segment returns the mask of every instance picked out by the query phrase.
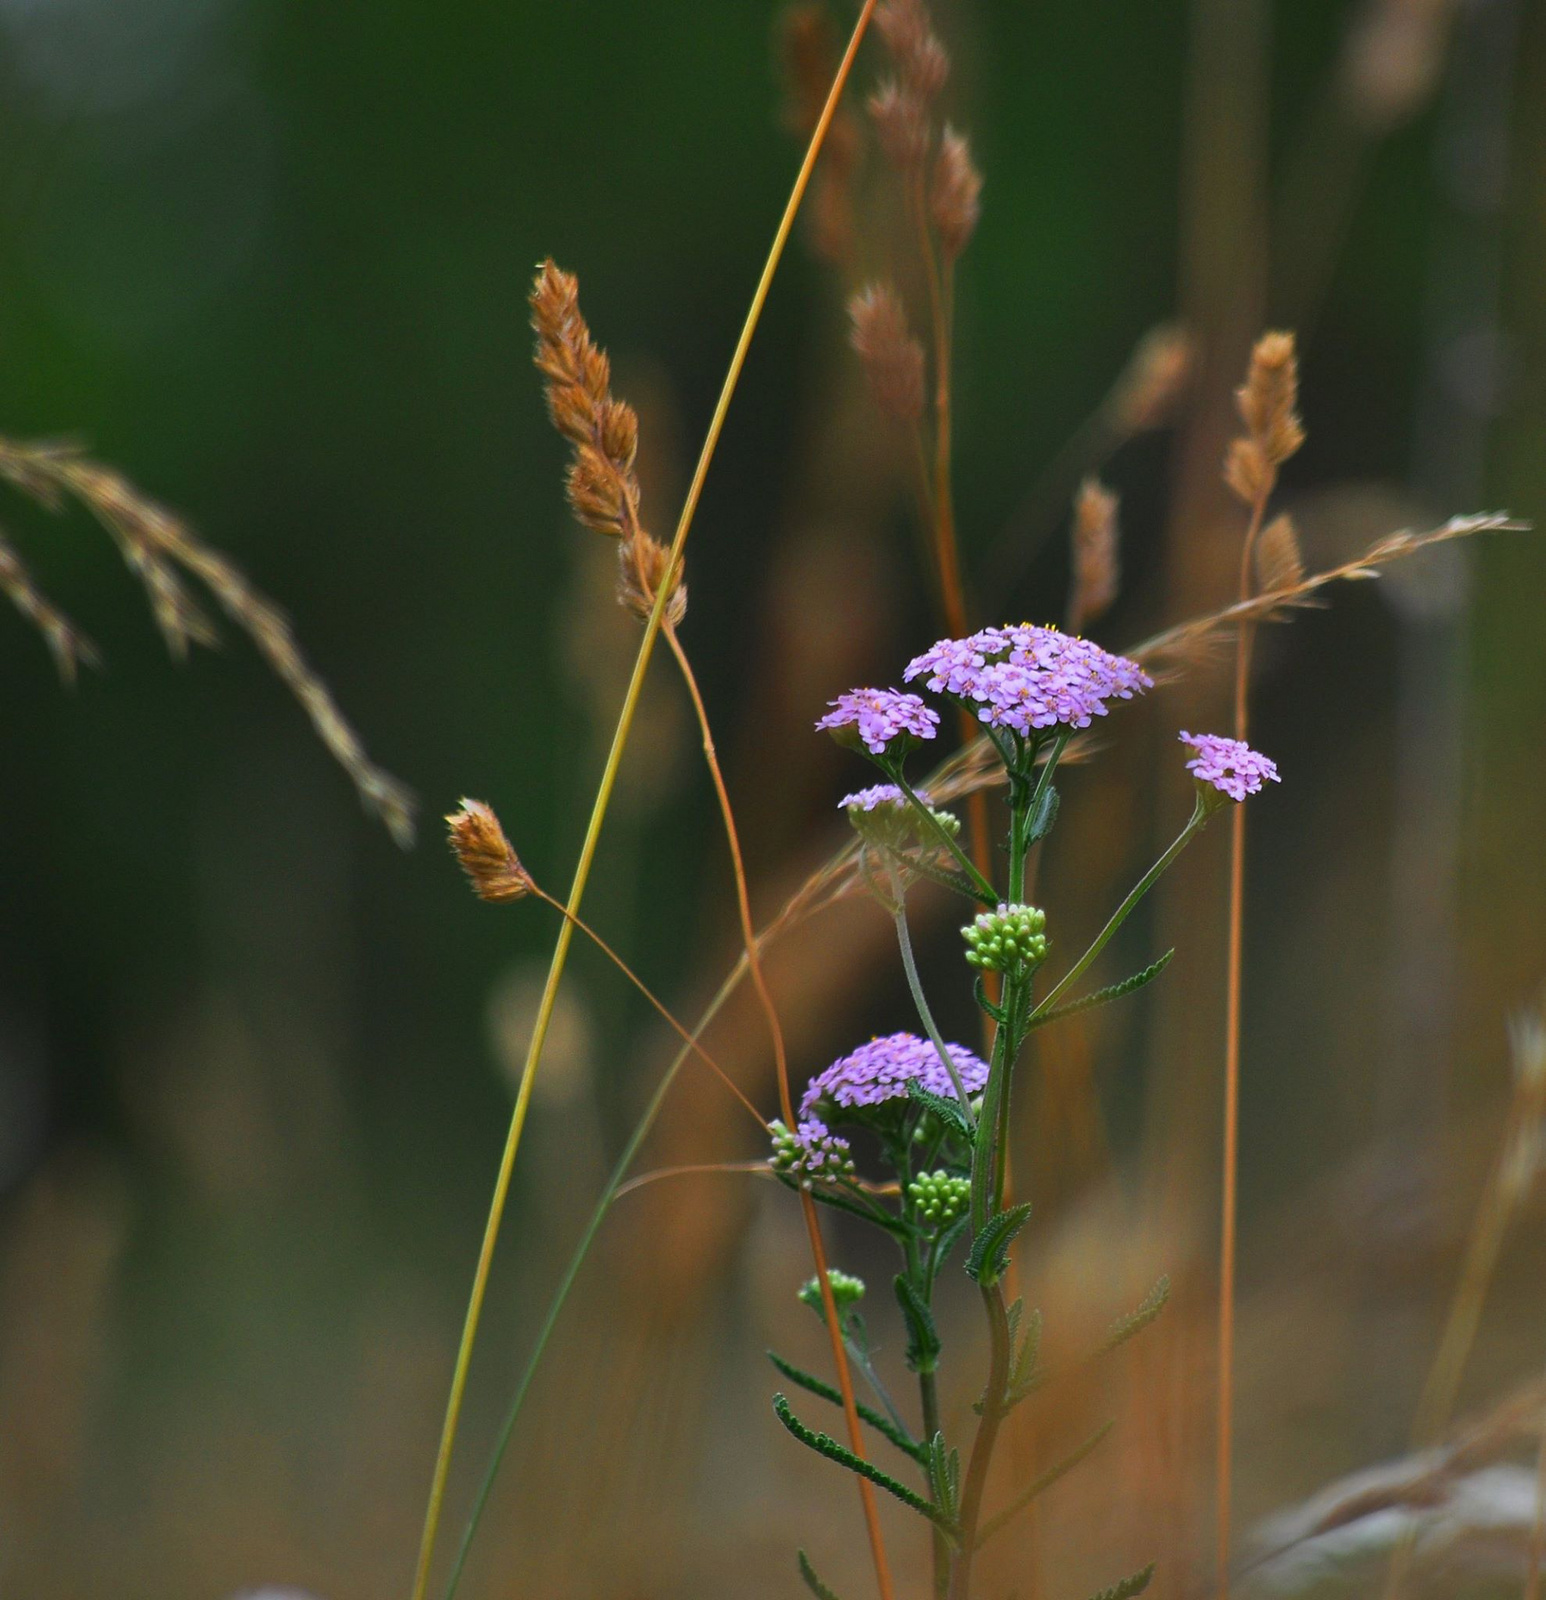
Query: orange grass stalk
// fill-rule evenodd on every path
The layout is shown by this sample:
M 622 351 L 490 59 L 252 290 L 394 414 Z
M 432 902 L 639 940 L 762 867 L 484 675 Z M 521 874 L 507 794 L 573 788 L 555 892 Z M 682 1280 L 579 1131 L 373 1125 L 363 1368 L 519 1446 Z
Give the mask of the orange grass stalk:
M 572 936 L 572 924 L 566 919 L 560 928 L 540 1002 L 494 1188 L 458 1350 L 428 1500 L 412 1595 L 414 1600 L 424 1600 L 442 1511 L 449 1468 L 494 1250 L 506 1205 L 514 1164 Z M 784 209 L 728 367 L 677 524 L 669 554 L 672 569 L 678 566 L 728 410 L 794 221 L 877 1 L 864 1 Z M 593 806 L 565 909 L 576 915 L 590 875 L 593 859 L 656 639 L 663 624 L 671 590 L 661 583 L 645 627 Z
M 1245 842 L 1244 806 L 1232 810 L 1228 938 L 1222 1192 L 1221 1216 L 1216 1465 L 1216 1584 L 1221 1600 L 1228 1595 L 1232 1472 L 1234 1321 Z M 1225 482 L 1249 506 L 1249 520 L 1242 544 L 1239 574 L 1239 604 L 1251 600 L 1258 538 L 1279 468 L 1304 442 L 1297 410 L 1297 362 L 1292 334 L 1273 332 L 1261 337 L 1254 348 L 1245 385 L 1236 394 L 1246 434 L 1232 442 L 1225 465 Z M 1233 736 L 1243 742 L 1247 739 L 1250 666 L 1255 622 L 1243 619 L 1237 634 L 1234 683 Z
M 774 1052 L 780 1107 L 785 1126 L 798 1127 L 791 1094 L 784 1035 L 762 965 L 757 932 L 751 914 L 747 881 L 733 810 L 717 755 L 705 707 L 691 665 L 677 637 L 674 626 L 668 621 L 664 629 L 667 642 L 680 668 L 700 730 L 703 751 L 717 796 L 732 862 L 738 911 L 748 972 L 766 1020 Z M 829 1278 L 829 1269 L 814 1200 L 807 1187 L 801 1186 L 799 1193 L 829 1335 L 852 1451 L 863 1460 L 865 1454 L 848 1358 Z M 868 1480 L 859 1476 L 858 1484 L 881 1600 L 892 1600 L 894 1593 L 873 1490 Z

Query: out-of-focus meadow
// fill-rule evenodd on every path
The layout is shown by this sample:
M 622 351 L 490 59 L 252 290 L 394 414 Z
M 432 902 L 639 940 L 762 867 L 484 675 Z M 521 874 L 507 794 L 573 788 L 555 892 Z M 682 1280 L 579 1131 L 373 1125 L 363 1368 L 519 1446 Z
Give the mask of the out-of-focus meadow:
M 773 3 L 291 7 L 264 0 L 0 0 L 0 435 L 77 438 L 221 547 L 279 602 L 373 754 L 422 798 L 420 846 L 398 852 L 239 633 L 175 667 L 102 530 L 4 497 L 0 528 L 106 659 L 63 692 L 34 629 L 0 611 L 0 1588 L 5 1594 L 203 1600 L 276 1584 L 339 1600 L 406 1592 L 461 1312 L 555 917 L 474 903 L 441 845 L 438 816 L 466 792 L 494 801 L 523 858 L 555 893 L 566 885 L 638 634 L 614 601 L 611 551 L 571 522 L 530 356 L 524 290 L 544 254 L 579 274 L 588 317 L 641 421 L 646 521 L 667 534 L 798 155 Z M 1546 15 L 1523 0 L 1193 0 L 1184 5 L 935 0 L 955 65 L 948 99 L 986 174 L 982 224 L 959 271 L 956 436 L 961 543 L 974 622 L 1064 615 L 1067 503 L 1089 465 L 1122 494 L 1123 590 L 1094 633 L 1114 649 L 1232 598 L 1241 522 L 1217 480 L 1236 384 L 1262 327 L 1299 331 L 1307 444 L 1283 482 L 1312 570 L 1349 558 L 1380 534 L 1491 508 L 1546 521 Z M 1512 1093 L 1508 1019 L 1540 1005 L 1546 974 L 1546 548 L 1528 532 L 1458 542 L 1262 634 L 1252 734 L 1285 778 L 1252 812 L 1244 1041 L 1236 1522 L 1243 1552 L 1258 1519 L 1405 1449 Z M 798 1542 L 844 1594 L 868 1592 L 858 1503 L 772 1419 L 765 1344 L 819 1367 L 823 1334 L 793 1294 L 809 1271 L 796 1205 L 777 1185 L 733 1172 L 665 1180 L 620 1201 L 559 1328 L 467 1574 L 465 1595 L 793 1595 Z M 994 1560 L 989 1592 L 1072 1598 L 1157 1555 L 1161 1596 L 1196 1593 L 1209 1544 L 1226 839 L 1214 829 L 1120 942 L 1133 965 L 1180 946 L 1159 987 L 1045 1037 L 1021 1081 L 1015 1174 L 1037 1209 L 1020 1267 L 1053 1351 L 1079 1349 L 1169 1271 L 1173 1305 L 1119 1368 L 1054 1388 L 1014 1430 L 1002 1472 L 1025 1477 L 1108 1414 L 1119 1430 Z M 900 253 L 873 153 L 860 158 L 852 251 L 833 265 L 802 227 L 772 294 L 688 548 L 686 641 L 704 682 L 764 917 L 844 837 L 834 803 L 865 774 L 809 725 L 840 689 L 885 681 L 939 632 L 897 452 L 846 345 L 845 297 Z M 576 947 L 523 1151 L 450 1489 L 455 1533 L 542 1312 L 616 1151 L 670 1055 L 670 1036 L 592 950 Z M 680 685 L 658 662 L 601 849 L 586 916 L 684 1016 L 695 1015 L 737 952 L 728 869 Z M 1121 712 L 1126 735 L 1067 781 L 1079 800 L 1040 887 L 1070 951 L 1188 806 L 1173 729 L 1228 726 L 1224 653 Z M 910 1023 L 886 916 L 857 899 L 813 922 L 771 965 L 799 1081 L 861 1038 Z M 1510 1222 L 1455 1415 L 1481 1414 L 1546 1374 L 1546 1213 L 1536 1196 Z M 721 1086 L 687 1066 L 643 1166 L 748 1161 L 763 1148 Z M 1184 326 L 1193 376 L 1164 416 L 1108 451 L 1114 388 L 1147 333 Z M 1456 1540 L 1439 1592 L 1518 1593 L 1528 1527 Z M 711 1034 L 715 1056 L 771 1112 L 771 1064 L 757 1013 L 736 1001 Z M 925 968 L 952 963 L 957 909 L 925 894 L 916 907 Z M 944 1305 L 949 1337 L 979 1338 L 964 1281 Z M 887 1524 L 904 1571 L 922 1546 L 901 1513 Z M 836 1225 L 834 1259 L 886 1277 Z M 872 1315 L 881 1347 L 901 1345 L 887 1302 Z

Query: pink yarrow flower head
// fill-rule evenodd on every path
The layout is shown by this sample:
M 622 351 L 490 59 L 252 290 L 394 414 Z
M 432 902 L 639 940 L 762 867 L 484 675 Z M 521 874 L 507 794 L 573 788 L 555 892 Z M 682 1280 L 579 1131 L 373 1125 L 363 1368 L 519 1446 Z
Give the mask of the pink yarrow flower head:
M 1152 686 L 1152 680 L 1135 662 L 1052 627 L 1024 624 L 987 628 L 964 639 L 943 639 L 909 663 L 903 677 L 908 682 L 923 677 L 930 691 L 946 694 L 966 704 L 983 723 L 1025 736 L 1049 727 L 1083 728 L 1107 713 L 1110 700 L 1130 698 Z
M 837 806 L 841 810 L 857 809 L 866 812 L 893 807 L 906 807 L 909 803 L 900 788 L 893 784 L 882 784 L 868 787 L 844 796 Z M 917 791 L 921 800 L 927 805 L 929 797 L 921 791 Z
M 1242 741 L 1211 734 L 1195 735 L 1183 730 L 1179 735 L 1180 740 L 1196 753 L 1185 765 L 1200 785 L 1207 785 L 1219 794 L 1238 802 L 1262 790 L 1265 781 L 1280 782 L 1277 767 L 1271 759 L 1252 749 Z
M 917 695 L 890 689 L 860 688 L 845 693 L 829 703 L 832 709 L 814 724 L 817 729 L 833 732 L 841 742 L 862 743 L 873 755 L 900 754 L 913 742 L 933 739 L 940 719 Z
M 955 1099 L 955 1088 L 933 1044 L 911 1033 L 903 1032 L 873 1039 L 833 1063 L 810 1081 L 800 1103 L 800 1114 L 803 1119 L 818 1105 L 834 1109 L 864 1108 L 907 1097 L 909 1080 L 937 1095 Z M 959 1043 L 945 1046 L 969 1095 L 976 1095 L 985 1087 L 989 1066 Z

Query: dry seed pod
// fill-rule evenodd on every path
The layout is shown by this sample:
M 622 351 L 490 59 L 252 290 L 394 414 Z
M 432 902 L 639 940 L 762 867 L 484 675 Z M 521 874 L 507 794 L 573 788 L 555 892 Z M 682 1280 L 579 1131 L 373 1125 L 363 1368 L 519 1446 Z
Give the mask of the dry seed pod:
M 1294 337 L 1291 333 L 1269 332 L 1261 337 L 1253 349 L 1247 381 L 1236 394 L 1241 415 L 1252 437 L 1258 441 L 1267 462 L 1276 469 L 1302 446 L 1304 434 L 1297 412 L 1298 378 Z
M 1068 623 L 1069 632 L 1077 632 L 1103 614 L 1116 599 L 1120 581 L 1120 556 L 1119 497 L 1093 477 L 1085 479 L 1077 493 L 1072 530 L 1072 577 Z
M 930 212 L 946 260 L 959 258 L 974 233 L 980 217 L 980 198 L 983 179 L 972 160 L 967 139 L 946 124 L 935 163 L 929 198 Z
M 450 845 L 478 897 L 489 903 L 503 903 L 523 898 L 532 891 L 532 881 L 510 845 L 492 808 L 480 801 L 463 798 L 458 811 L 447 816 Z
M 660 584 L 668 579 L 671 586 L 664 614 L 665 620 L 672 629 L 679 626 L 687 612 L 687 592 L 679 566 L 672 571 L 669 550 L 643 531 L 619 547 L 618 601 L 641 621 L 647 621 L 652 612 Z
M 901 299 L 889 285 L 872 284 L 851 299 L 849 307 L 851 322 L 850 342 L 861 360 L 880 410 L 908 425 L 916 424 L 924 407 L 924 355 L 920 342 L 911 334 Z
M 1267 594 L 1296 588 L 1304 577 L 1304 566 L 1297 533 L 1291 517 L 1284 513 L 1275 518 L 1262 530 L 1254 551 L 1254 565 L 1258 593 Z

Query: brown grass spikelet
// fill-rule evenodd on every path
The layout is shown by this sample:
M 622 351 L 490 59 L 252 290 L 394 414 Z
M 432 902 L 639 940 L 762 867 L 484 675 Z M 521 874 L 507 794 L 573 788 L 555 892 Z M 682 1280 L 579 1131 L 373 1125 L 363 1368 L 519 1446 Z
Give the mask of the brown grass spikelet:
M 881 150 L 891 164 L 905 174 L 918 171 L 927 156 L 931 137 L 930 125 L 926 109 L 917 96 L 894 79 L 886 79 L 868 100 L 867 106 Z
M 930 212 L 944 257 L 949 261 L 960 257 L 980 221 L 982 176 L 972 160 L 968 139 L 946 123 L 934 166 L 929 198 Z
M 578 520 L 594 530 L 618 538 L 628 538 L 638 527 L 639 486 L 634 466 L 638 440 L 637 418 L 631 407 L 611 395 L 609 359 L 593 339 L 579 307 L 577 279 L 547 259 L 539 266 L 529 298 L 532 327 L 536 337 L 535 364 L 544 377 L 548 411 L 555 427 L 575 448 L 566 481 L 567 497 Z
M 1105 613 L 1117 597 L 1120 581 L 1120 551 L 1119 496 L 1091 476 L 1085 479 L 1076 495 L 1071 536 L 1072 573 L 1068 621 L 1069 632 L 1076 632 Z
M 1150 431 L 1164 425 L 1173 414 L 1190 381 L 1195 367 L 1195 346 L 1185 330 L 1175 323 L 1163 323 L 1151 329 L 1142 336 L 1115 388 L 1109 406 L 1115 429 L 1124 436 Z
M 643 530 L 618 547 L 618 601 L 640 621 L 647 621 L 652 612 L 661 582 L 669 581 L 671 586 L 664 613 L 665 622 L 672 628 L 679 626 L 686 614 L 688 597 L 686 585 L 681 582 L 681 566 L 672 567 L 669 550 Z
M 780 16 L 778 46 L 785 88 L 783 121 L 793 134 L 807 139 L 818 123 L 841 50 L 826 7 L 815 3 L 798 3 L 788 6 Z M 852 253 L 855 229 L 854 184 L 860 156 L 861 128 L 845 101 L 832 119 L 807 201 L 807 226 L 816 255 L 830 262 L 842 262 Z
M 509 842 L 493 809 L 487 803 L 464 797 L 457 811 L 446 816 L 450 846 L 477 896 L 488 903 L 499 904 L 521 899 L 532 892 L 532 881 Z
M 924 353 L 921 345 L 911 332 L 901 298 L 890 285 L 874 283 L 854 295 L 850 301 L 850 341 L 861 360 L 877 404 L 884 413 L 908 425 L 918 423 L 924 404 Z
M 272 671 L 300 703 L 318 737 L 352 781 L 361 799 L 405 848 L 413 842 L 413 794 L 369 758 L 359 736 L 343 716 L 329 690 L 303 657 L 287 616 L 220 551 L 200 540 L 187 526 L 143 495 L 118 473 L 85 457 L 76 446 L 58 443 L 22 443 L 0 437 L 0 476 L 48 510 L 58 511 L 71 499 L 89 511 L 116 542 L 126 563 L 141 580 L 168 648 L 176 658 L 185 658 L 190 644 L 215 645 L 219 636 L 212 620 L 184 583 L 183 573 L 195 578 L 208 590 L 230 621 L 245 632 Z
M 1262 530 L 1253 553 L 1254 568 L 1258 592 L 1265 594 L 1294 589 L 1302 582 L 1305 570 L 1296 528 L 1290 515 L 1282 514 L 1275 518 Z
M 887 0 L 876 9 L 875 25 L 898 70 L 904 87 L 925 107 L 939 94 L 948 78 L 950 65 L 948 54 L 933 28 L 927 7 L 922 0 Z
M 1294 335 L 1284 332 L 1270 332 L 1262 336 L 1253 348 L 1247 380 L 1236 395 L 1240 413 L 1252 437 L 1258 442 L 1268 463 L 1275 468 L 1295 454 L 1304 442 L 1304 431 L 1298 413 L 1298 372 Z

